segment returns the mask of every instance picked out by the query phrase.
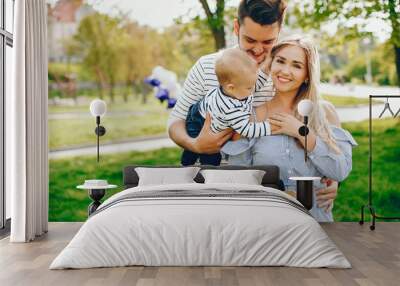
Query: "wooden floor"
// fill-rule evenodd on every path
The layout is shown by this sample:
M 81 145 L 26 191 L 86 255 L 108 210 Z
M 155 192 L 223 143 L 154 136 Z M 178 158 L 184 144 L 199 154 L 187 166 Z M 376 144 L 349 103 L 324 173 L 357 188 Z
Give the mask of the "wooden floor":
M 82 223 L 50 223 L 48 234 L 31 243 L 23 244 L 10 244 L 8 237 L 0 241 L 0 286 L 35 285 L 71 286 L 80 285 L 135 285 L 139 286 L 162 285 L 172 286 L 185 285 L 225 285 L 229 286 L 240 285 L 252 286 L 271 285 L 364 285 L 400 285 L 400 223 L 378 223 L 375 231 L 370 231 L 368 225 L 361 226 L 356 223 L 344 223 L 324 224 L 323 227 L 349 260 L 354 268 L 348 270 L 334 269 L 312 269 L 281 267 L 131 267 L 76 270 L 48 270 L 49 264 L 79 229 Z

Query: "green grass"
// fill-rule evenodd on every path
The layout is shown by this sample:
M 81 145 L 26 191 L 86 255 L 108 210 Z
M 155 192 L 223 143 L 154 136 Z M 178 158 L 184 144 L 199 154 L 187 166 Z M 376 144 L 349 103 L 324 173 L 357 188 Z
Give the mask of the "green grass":
M 373 162 L 372 166 L 373 174 L 373 202 L 379 215 L 386 216 L 400 216 L 400 150 L 399 146 L 400 138 L 400 121 L 393 119 L 373 120 L 373 135 L 372 139 L 373 145 Z M 360 207 L 368 201 L 368 169 L 369 160 L 368 137 L 368 121 L 364 121 L 359 123 L 351 123 L 343 124 L 343 127 L 350 131 L 359 145 L 353 149 L 353 169 L 349 177 L 341 184 L 334 208 L 334 217 L 336 221 L 358 221 L 360 217 Z
M 86 192 L 75 188 L 78 184 L 83 183 L 85 179 L 96 178 L 103 178 L 114 184 L 122 186 L 122 170 L 125 165 L 134 164 L 159 165 L 168 164 L 179 165 L 180 148 L 170 148 L 141 153 L 134 152 L 108 155 L 103 155 L 98 165 L 95 157 L 77 157 L 66 160 L 50 160 L 50 221 L 84 221 L 87 216 L 87 207 L 90 202 Z M 387 216 L 399 216 L 400 212 L 400 154 L 399 144 L 400 140 L 400 121 L 393 119 L 374 120 L 373 127 L 374 132 L 373 141 L 375 145 L 373 151 L 373 201 L 379 214 Z M 343 124 L 353 135 L 359 145 L 353 149 L 353 169 L 349 177 L 341 184 L 334 208 L 334 217 L 336 221 L 359 221 L 360 207 L 367 202 L 368 190 L 368 121 L 356 123 L 349 123 Z M 120 188 L 107 193 L 107 197 L 122 189 Z
M 369 99 L 367 98 L 358 98 L 350 96 L 336 96 L 324 94 L 321 96 L 326 100 L 330 102 L 336 107 L 352 107 L 362 105 L 368 105 L 369 103 Z M 377 104 L 382 102 L 375 100 L 373 100 L 373 104 Z
M 105 199 L 113 194 L 122 190 L 122 170 L 124 166 L 133 164 L 156 165 L 179 165 L 181 152 L 179 148 L 165 148 L 159 150 L 142 153 L 136 152 L 114 154 L 101 156 L 100 164 L 96 162 L 96 157 L 75 157 L 71 159 L 55 160 L 50 160 L 49 189 L 49 221 L 84 221 L 87 217 L 87 207 L 91 201 L 88 197 L 87 192 L 83 190 L 76 189 L 76 186 L 84 182 L 85 179 L 98 178 L 107 179 L 109 183 L 118 185 L 119 188 L 106 193 Z
M 161 104 L 156 99 L 150 98 L 148 104 L 144 105 L 138 100 L 131 100 L 126 103 L 119 101 L 113 104 L 108 104 L 108 112 L 131 112 L 136 114 L 124 116 L 107 116 L 107 114 L 103 117 L 101 123 L 106 129 L 106 133 L 101 139 L 101 143 L 148 135 L 162 134 L 166 132 L 166 123 L 170 111 L 166 109 L 165 104 Z M 49 119 L 49 143 L 50 149 L 53 149 L 83 144 L 95 144 L 96 138 L 94 131 L 96 126 L 94 117 L 78 119 Z M 79 112 L 87 112 L 89 115 L 89 104 L 84 106 L 62 107 L 57 106 L 50 109 L 52 113 Z

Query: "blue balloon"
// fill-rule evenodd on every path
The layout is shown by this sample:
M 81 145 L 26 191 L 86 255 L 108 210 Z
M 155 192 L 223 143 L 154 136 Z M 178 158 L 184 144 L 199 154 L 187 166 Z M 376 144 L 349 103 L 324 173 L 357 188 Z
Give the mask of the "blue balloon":
M 167 109 L 168 107 L 169 109 L 174 107 L 176 103 L 177 99 L 176 101 L 176 98 L 169 98 L 168 101 Z
M 160 103 L 164 102 L 164 101 L 169 99 L 169 93 L 167 89 L 159 88 L 155 96 L 162 102 Z
M 162 103 L 165 101 L 167 101 L 167 108 L 170 109 L 174 107 L 176 103 L 176 98 L 170 98 L 169 95 L 169 90 L 164 88 L 161 88 L 161 81 L 155 78 L 149 77 L 148 77 L 144 79 L 144 81 L 145 83 L 151 85 L 149 86 L 157 87 L 157 90 L 155 94 L 155 97 Z
M 154 87 L 156 87 L 160 86 L 161 82 L 157 79 L 148 77 L 144 79 L 144 82 Z

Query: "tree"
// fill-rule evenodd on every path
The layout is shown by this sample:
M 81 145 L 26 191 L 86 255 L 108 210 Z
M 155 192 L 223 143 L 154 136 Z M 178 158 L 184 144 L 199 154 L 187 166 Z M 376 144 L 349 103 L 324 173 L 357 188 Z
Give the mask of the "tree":
M 120 19 L 98 13 L 94 13 L 84 18 L 80 23 L 77 34 L 74 37 L 79 47 L 79 52 L 83 58 L 83 67 L 89 71 L 96 80 L 100 98 L 103 98 L 103 90 L 105 86 L 109 86 L 109 94 L 112 102 L 114 99 L 114 89 L 119 71 L 120 65 L 120 51 L 119 38 L 122 33 L 119 25 L 120 23 Z
M 322 24 L 330 21 L 339 23 L 339 27 L 344 27 L 349 28 L 353 32 L 353 36 L 358 37 L 363 36 L 362 29 L 372 18 L 381 20 L 388 24 L 392 29 L 390 39 L 394 51 L 397 74 L 397 83 L 400 87 L 400 0 L 371 0 L 357 1 L 337 0 L 333 1 L 323 0 L 294 0 L 295 6 L 293 15 L 296 16 L 298 24 L 307 29 L 311 28 L 320 29 Z M 349 22 L 356 23 L 351 27 L 346 27 Z M 365 20 L 360 22 L 360 19 Z
M 146 100 L 142 87 L 144 78 L 149 75 L 154 64 L 152 54 L 152 41 L 148 39 L 149 35 L 153 32 L 145 27 L 141 27 L 130 21 L 126 21 L 123 27 L 124 32 L 121 36 L 121 44 L 122 48 L 121 53 L 122 59 L 121 63 L 122 73 L 122 81 L 125 82 L 127 88 L 124 90 L 123 96 L 125 103 L 128 99 L 128 95 L 132 90 L 132 94 L 142 93 L 144 103 Z
M 207 18 L 207 22 L 208 26 L 211 31 L 214 38 L 215 44 L 215 49 L 218 50 L 226 47 L 225 34 L 224 25 L 225 27 L 225 19 L 224 15 L 225 5 L 225 0 L 217 0 L 215 12 L 212 12 L 208 3 L 207 0 L 199 0 L 202 6 Z M 196 20 L 201 20 L 198 16 Z

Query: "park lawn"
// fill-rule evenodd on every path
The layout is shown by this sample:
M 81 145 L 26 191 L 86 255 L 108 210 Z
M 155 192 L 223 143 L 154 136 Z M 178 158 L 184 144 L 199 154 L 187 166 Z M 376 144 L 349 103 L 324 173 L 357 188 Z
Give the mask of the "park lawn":
M 121 88 L 118 88 L 118 93 L 115 97 L 114 102 L 111 102 L 109 96 L 103 99 L 107 105 L 107 112 L 129 112 L 157 112 L 161 110 L 165 110 L 166 105 L 165 101 L 162 105 L 151 93 L 146 96 L 147 103 L 143 105 L 142 95 L 134 95 L 130 94 L 126 103 L 120 94 L 121 92 Z M 48 114 L 61 113 L 73 113 L 77 112 L 90 113 L 89 108 L 91 100 L 99 98 L 95 96 L 95 91 L 91 91 L 82 95 L 80 100 L 77 104 L 69 105 L 49 105 L 48 110 Z
M 85 191 L 75 189 L 76 185 L 83 183 L 85 179 L 96 178 L 105 178 L 112 184 L 122 185 L 122 172 L 123 166 L 131 164 L 162 165 L 170 164 L 178 165 L 181 152 L 179 148 L 168 148 L 142 153 L 134 152 L 109 155 L 103 155 L 98 165 L 95 157 L 76 157 L 71 159 L 57 160 L 50 160 L 49 199 L 49 221 L 84 221 L 87 217 L 86 210 L 90 201 Z M 373 201 L 379 214 L 387 216 L 400 215 L 400 163 L 400 150 L 399 146 L 400 138 L 400 121 L 392 119 L 375 120 L 373 125 L 375 145 L 373 151 L 373 186 L 374 194 Z M 353 135 L 359 146 L 353 149 L 353 169 L 349 177 L 341 184 L 338 197 L 335 202 L 334 217 L 336 221 L 359 221 L 360 207 L 367 202 L 368 188 L 368 121 L 357 123 L 349 123 L 343 124 Z M 108 196 L 122 189 L 120 188 L 107 194 Z
M 112 105 L 108 105 L 108 111 L 115 114 L 112 116 L 107 114 L 102 118 L 101 123 L 106 129 L 106 134 L 101 139 L 101 143 L 116 141 L 120 141 L 125 139 L 146 136 L 150 135 L 165 134 L 166 130 L 166 124 L 170 110 L 167 110 L 165 105 L 154 99 L 150 99 L 148 104 L 144 105 L 138 100 L 132 100 L 127 103 L 119 102 Z M 70 119 L 48 119 L 49 133 L 49 145 L 51 150 L 81 145 L 96 144 L 96 136 L 94 132 L 95 126 L 95 119 L 91 116 L 80 118 L 74 118 Z M 80 112 L 74 107 L 63 107 L 63 112 Z M 87 104 L 81 112 L 87 112 L 89 115 L 89 107 Z M 124 114 L 116 112 L 127 112 Z M 59 109 L 56 113 L 60 113 Z
M 101 138 L 101 143 L 120 141 L 144 136 L 165 134 L 166 130 L 166 123 L 170 110 L 166 110 L 165 103 L 163 104 L 150 95 L 147 104 L 143 104 L 140 98 L 135 98 L 131 97 L 129 101 L 124 103 L 121 96 L 117 96 L 114 104 L 108 101 L 108 113 L 102 119 L 102 125 L 106 128 L 107 132 L 105 136 Z M 94 133 L 95 121 L 93 117 L 80 118 L 72 114 L 72 118 L 66 119 L 49 119 L 49 145 L 51 150 L 74 147 L 74 146 L 95 144 L 96 138 Z M 49 114 L 68 113 L 83 113 L 89 116 L 89 105 L 90 99 L 88 103 L 75 106 L 49 106 Z M 362 99 L 351 97 L 323 96 L 337 107 L 360 105 L 368 103 L 368 99 Z M 112 117 L 110 113 L 113 113 Z
M 124 117 L 104 117 L 100 124 L 106 128 L 106 134 L 100 138 L 100 143 L 112 142 L 139 137 L 166 133 L 166 123 L 168 118 L 169 112 L 165 111 L 161 111 L 157 113 L 152 112 L 142 115 L 132 115 Z M 49 136 L 50 140 L 49 145 L 51 150 L 62 148 L 72 147 L 81 145 L 96 144 L 96 136 L 94 131 L 96 126 L 94 118 L 85 118 L 83 119 L 53 120 L 49 120 Z
M 353 107 L 363 105 L 368 105 L 369 103 L 369 99 L 367 98 L 360 98 L 349 96 L 337 96 L 325 94 L 322 94 L 322 98 L 332 103 L 335 107 L 339 108 L 348 107 Z M 372 102 L 373 104 L 377 104 L 382 103 L 381 101 L 373 100 Z
M 400 175 L 400 150 L 399 146 L 400 138 L 400 120 L 396 119 L 382 119 L 373 121 L 373 135 L 372 139 L 373 145 L 372 155 L 373 160 L 372 169 L 373 176 L 372 177 L 373 203 L 378 213 L 383 216 L 400 216 Z M 355 221 L 359 219 L 360 215 L 360 207 L 368 202 L 368 172 L 369 168 L 368 127 L 368 121 L 353 123 L 344 123 L 343 127 L 349 130 L 359 145 L 353 149 L 353 169 L 349 177 L 341 184 L 338 197 L 335 202 L 334 213 L 335 220 L 340 221 Z

